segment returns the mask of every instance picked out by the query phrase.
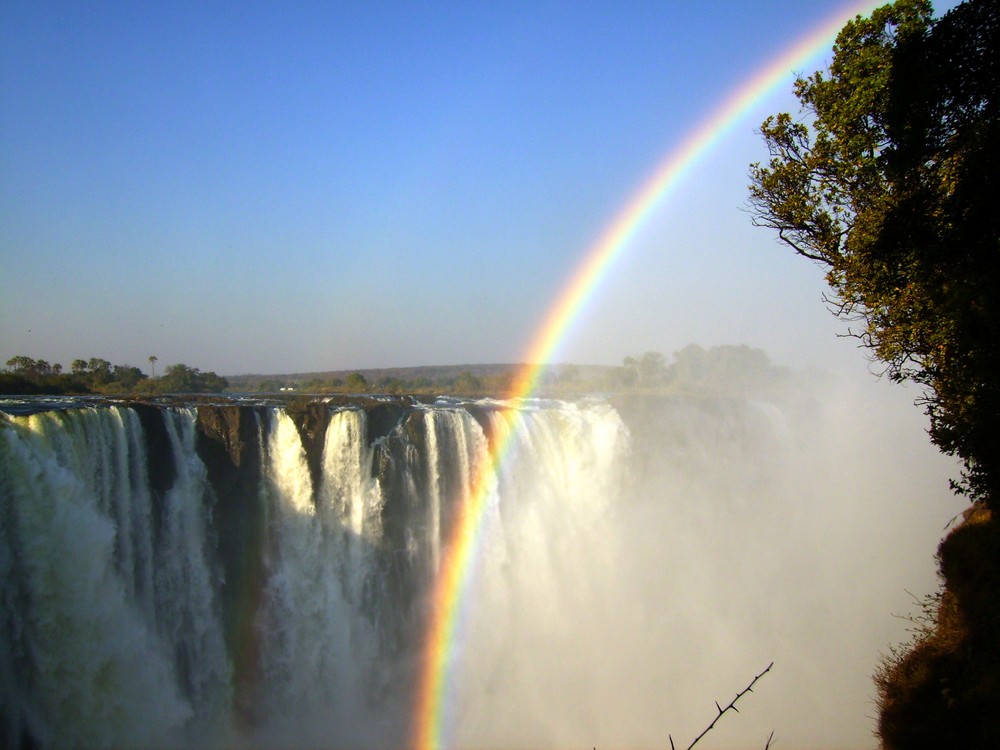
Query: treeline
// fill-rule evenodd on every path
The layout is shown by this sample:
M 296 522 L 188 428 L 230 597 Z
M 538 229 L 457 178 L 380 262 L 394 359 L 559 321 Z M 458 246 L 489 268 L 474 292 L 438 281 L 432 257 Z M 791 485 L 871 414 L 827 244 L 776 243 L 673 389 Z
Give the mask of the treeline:
M 358 371 L 344 375 L 269 376 L 262 378 L 242 377 L 234 378 L 233 389 L 251 392 L 272 393 L 283 391 L 298 391 L 306 393 L 359 393 L 476 396 L 501 397 L 513 391 L 524 366 L 509 365 L 504 367 L 490 366 L 488 371 L 477 371 L 476 366 L 450 373 L 449 368 L 428 368 L 445 371 L 432 375 L 406 375 L 401 367 L 399 374 L 392 371 Z M 555 365 L 547 368 L 538 379 L 539 390 L 547 395 L 572 395 L 587 392 L 619 390 L 625 380 L 622 367 Z
M 150 377 L 137 367 L 126 364 L 113 364 L 102 358 L 74 359 L 67 373 L 60 364 L 18 355 L 7 361 L 5 371 L 0 372 L 0 394 L 110 394 L 143 393 L 220 393 L 228 386 L 228 381 L 213 372 L 204 372 L 184 364 L 169 365 L 161 377 Z M 151 365 L 156 359 L 151 357 Z
M 98 394 L 219 393 L 225 390 L 255 393 L 301 392 L 306 393 L 366 393 L 477 396 L 502 396 L 512 392 L 524 365 L 470 365 L 294 375 L 238 376 L 229 379 L 182 364 L 169 365 L 161 377 L 150 377 L 137 367 L 96 358 L 73 360 L 68 373 L 60 365 L 19 355 L 7 361 L 6 370 L 0 373 L 0 394 Z M 744 345 L 723 345 L 706 349 L 692 343 L 669 358 L 657 351 L 625 357 L 622 366 L 602 366 L 563 364 L 550 365 L 537 377 L 536 395 L 567 397 L 591 393 L 651 392 L 743 395 L 758 392 L 789 377 L 787 369 L 772 365 L 765 351 Z M 151 357 L 151 371 L 157 358 Z
M 758 392 L 788 379 L 791 375 L 789 369 L 773 365 L 765 351 L 744 345 L 721 345 L 706 349 L 693 343 L 673 354 L 673 360 L 669 362 L 662 353 L 655 351 L 636 356 L 629 356 L 624 359 L 624 385 L 629 388 L 664 390 L 691 393 L 707 393 L 731 395 L 743 395 Z
M 630 391 L 740 395 L 758 392 L 788 378 L 789 370 L 772 365 L 765 351 L 744 345 L 728 345 L 705 348 L 692 344 L 668 357 L 662 353 L 653 351 L 626 357 L 621 366 L 558 364 L 547 366 L 537 379 L 536 394 L 557 397 L 596 393 L 618 393 Z M 401 368 L 388 370 L 261 376 L 236 376 L 230 379 L 230 390 L 263 393 L 290 391 L 308 393 L 363 393 L 486 396 L 502 396 L 510 393 L 524 367 L 519 365 L 464 365 L 451 367 Z
M 272 393 L 283 391 L 299 391 L 309 393 L 361 393 L 438 395 L 445 394 L 469 396 L 500 395 L 510 391 L 519 368 L 511 366 L 499 372 L 477 373 L 468 368 L 455 374 L 424 375 L 408 376 L 399 374 L 363 372 L 358 371 L 344 375 L 269 376 L 259 379 L 244 377 L 234 378 L 233 389 L 251 392 Z

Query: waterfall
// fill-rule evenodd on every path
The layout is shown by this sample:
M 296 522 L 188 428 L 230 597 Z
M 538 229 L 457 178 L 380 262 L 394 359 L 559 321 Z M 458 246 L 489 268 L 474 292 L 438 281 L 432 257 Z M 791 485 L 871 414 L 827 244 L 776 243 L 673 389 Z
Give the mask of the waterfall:
M 448 400 L 423 405 L 400 399 L 290 408 L 265 404 L 68 406 L 27 415 L 0 414 L 0 734 L 7 747 L 385 747 L 406 745 L 429 595 L 459 509 L 496 448 L 503 454 L 496 473 L 487 473 L 470 586 L 455 636 L 455 666 L 448 678 L 445 736 L 449 746 L 662 746 L 667 735 L 693 737 L 705 724 L 705 709 L 773 659 L 777 665 L 732 729 L 713 731 L 718 747 L 744 746 L 785 721 L 791 744 L 864 744 L 870 667 L 899 624 L 891 616 L 932 574 L 912 579 L 914 560 L 924 561 L 943 522 L 923 501 L 948 471 L 873 406 L 860 403 L 854 413 L 872 439 L 861 440 L 847 428 L 842 403 L 796 396 L 780 401 L 647 397 L 510 403 Z M 903 510 L 911 517 L 932 518 L 918 532 L 892 534 Z M 882 537 L 907 541 L 875 557 Z M 886 449 L 909 444 L 908 463 Z
M 211 522 L 212 493 L 207 483 L 207 470 L 196 452 L 196 412 L 192 409 L 169 409 L 163 414 L 174 458 L 176 481 L 164 498 L 156 571 L 158 632 L 173 653 L 181 689 L 195 712 L 200 724 L 208 726 L 222 718 L 232 697 L 228 694 L 231 677 L 231 668 L 226 654 L 217 594 L 219 586 L 218 575 L 212 554 L 213 545 Z
M 135 423 L 113 408 L 46 413 L 6 421 L 0 442 L 3 484 L 0 542 L 2 601 L 3 729 L 7 746 L 18 747 L 27 737 L 52 747 L 166 744 L 194 714 L 180 687 L 176 662 L 150 617 L 148 557 L 131 554 L 130 542 L 142 552 L 152 547 L 146 488 L 131 485 L 142 476 L 140 456 L 130 453 L 126 429 L 135 429 Z M 123 568 L 128 560 L 135 566 L 131 571 Z M 121 510 L 136 498 L 130 511 Z

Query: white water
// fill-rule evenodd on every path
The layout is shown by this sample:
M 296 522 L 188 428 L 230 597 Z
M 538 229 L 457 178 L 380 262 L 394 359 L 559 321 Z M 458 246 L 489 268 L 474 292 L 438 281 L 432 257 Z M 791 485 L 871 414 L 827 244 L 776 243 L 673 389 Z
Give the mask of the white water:
M 28 734 L 47 746 L 398 746 L 406 742 L 423 600 L 454 512 L 493 440 L 509 436 L 509 452 L 489 493 L 473 588 L 462 617 L 447 707 L 446 739 L 452 746 L 664 747 L 668 733 L 684 745 L 714 717 L 713 700 L 727 701 L 772 659 L 776 668 L 711 735 L 711 747 L 762 746 L 771 728 L 782 745 L 870 746 L 870 675 L 881 649 L 900 637 L 904 626 L 891 613 L 908 611 L 908 590 L 930 589 L 933 547 L 956 504 L 947 504 L 947 466 L 924 441 L 916 411 L 825 393 L 822 399 L 792 398 L 763 403 L 702 400 L 643 406 L 626 421 L 609 404 L 541 402 L 527 405 L 515 416 L 481 405 L 418 407 L 388 436 L 369 444 L 365 412 L 346 408 L 332 413 L 315 478 L 295 424 L 281 409 L 258 409 L 260 480 L 245 512 L 261 508 L 263 577 L 242 601 L 253 638 L 225 632 L 222 593 L 245 583 L 222 575 L 222 540 L 213 515 L 217 500 L 198 450 L 195 410 L 163 410 L 172 456 L 151 457 L 136 413 L 116 406 L 0 419 L 0 727 L 9 746 Z M 150 490 L 148 459 L 171 462 L 174 480 L 160 498 Z
M 168 643 L 151 630 L 147 603 L 129 596 L 132 576 L 116 572 L 115 553 L 118 531 L 109 511 L 130 498 L 130 456 L 121 452 L 127 441 L 120 439 L 123 422 L 117 409 L 42 414 L 18 421 L 17 428 L 2 430 L 3 486 L 2 542 L 3 636 L 4 709 L 13 734 L 23 728 L 51 747 L 157 744 L 164 742 L 194 714 L 189 704 L 180 697 L 177 674 Z M 147 527 L 122 527 L 121 539 L 149 532 Z

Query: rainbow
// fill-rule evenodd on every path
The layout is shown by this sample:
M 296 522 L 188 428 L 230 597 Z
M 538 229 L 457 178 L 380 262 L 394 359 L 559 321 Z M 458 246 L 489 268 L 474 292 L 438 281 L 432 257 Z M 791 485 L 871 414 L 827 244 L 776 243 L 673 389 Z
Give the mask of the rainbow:
M 539 376 L 605 274 L 651 214 L 710 151 L 743 121 L 760 102 L 787 81 L 789 74 L 830 48 L 833 38 L 848 20 L 877 6 L 868 0 L 860 3 L 855 2 L 828 17 L 733 92 L 672 151 L 622 209 L 591 248 L 548 313 L 523 361 L 531 363 L 522 369 L 509 391 L 509 403 L 533 394 Z M 414 748 L 431 750 L 444 746 L 449 671 L 457 656 L 454 648 L 464 610 L 469 606 L 468 588 L 473 576 L 478 546 L 485 535 L 483 527 L 488 490 L 506 453 L 513 430 L 507 430 L 497 436 L 490 448 L 490 460 L 481 468 L 454 521 L 433 589 L 417 681 L 411 740 Z M 514 409 L 509 418 L 517 418 Z

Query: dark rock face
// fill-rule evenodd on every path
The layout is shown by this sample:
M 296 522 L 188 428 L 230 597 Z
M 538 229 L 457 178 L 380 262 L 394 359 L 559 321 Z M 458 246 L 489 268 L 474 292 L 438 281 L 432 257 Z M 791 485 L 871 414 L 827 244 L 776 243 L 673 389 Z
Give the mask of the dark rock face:
M 367 415 L 368 442 L 373 443 L 380 438 L 387 437 L 402 420 L 407 413 L 411 411 L 412 406 L 408 399 L 400 399 L 390 402 L 374 401 L 361 404 Z
M 196 449 L 207 470 L 208 480 L 215 497 L 212 518 L 218 545 L 218 559 L 223 574 L 220 595 L 224 631 L 235 671 L 234 678 L 236 711 L 245 722 L 250 720 L 249 706 L 253 703 L 260 651 L 259 638 L 253 619 L 266 582 L 265 560 L 267 531 L 265 502 L 260 492 L 261 470 L 261 423 L 259 414 L 254 407 L 201 405 L 198 409 Z M 239 647 L 241 658 L 236 658 Z
M 153 507 L 154 533 L 159 536 L 160 522 L 163 512 L 163 500 L 166 494 L 173 485 L 176 478 L 176 466 L 172 448 L 161 407 L 138 402 L 130 405 L 139 417 L 145 437 L 147 472 Z
M 214 498 L 212 515 L 222 579 L 220 597 L 227 647 L 233 657 L 236 711 L 245 724 L 255 722 L 253 706 L 259 704 L 258 686 L 260 647 L 254 617 L 266 587 L 268 538 L 266 498 L 262 493 L 262 450 L 268 428 L 265 406 L 202 404 L 198 405 L 196 451 L 205 465 Z M 411 507 L 418 496 L 406 479 L 418 458 L 410 437 L 424 443 L 422 413 L 415 411 L 409 399 L 380 400 L 364 398 L 316 400 L 294 399 L 282 405 L 297 428 L 315 489 L 321 485 L 324 443 L 332 412 L 339 407 L 361 408 L 366 412 L 367 443 L 376 443 L 371 471 L 381 484 L 387 502 L 381 510 L 382 536 L 374 556 L 381 573 L 367 584 L 387 590 L 365 594 L 374 601 L 393 600 L 401 613 L 413 610 L 414 575 L 423 567 L 406 557 L 408 526 L 415 510 Z M 408 643 L 408 617 L 402 617 L 392 638 L 403 649 Z
M 257 429 L 253 419 L 253 410 L 235 405 L 200 405 L 198 409 L 197 425 L 199 433 L 199 452 L 206 451 L 211 455 L 216 451 L 208 447 L 213 441 L 224 451 L 233 467 L 238 468 L 246 462 L 249 453 L 257 453 L 256 437 Z M 246 419 L 248 411 L 251 419 Z
M 286 412 L 295 424 L 301 440 L 314 487 L 318 486 L 322 471 L 322 459 L 326 430 L 330 420 L 331 411 L 328 405 L 322 401 L 292 400 L 286 406 Z
M 880 712 L 878 730 L 884 748 L 891 750 L 934 748 L 962 748 L 966 750 L 994 750 L 1000 746 L 1000 625 L 1000 523 L 986 507 L 977 505 L 967 511 L 965 520 L 944 539 L 937 552 L 943 587 L 934 623 L 906 652 L 888 661 L 876 677 Z

